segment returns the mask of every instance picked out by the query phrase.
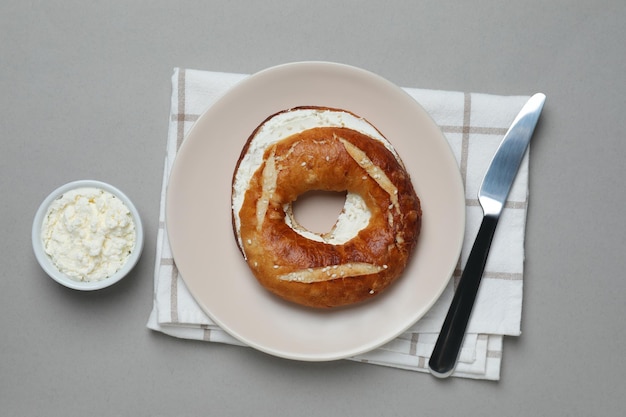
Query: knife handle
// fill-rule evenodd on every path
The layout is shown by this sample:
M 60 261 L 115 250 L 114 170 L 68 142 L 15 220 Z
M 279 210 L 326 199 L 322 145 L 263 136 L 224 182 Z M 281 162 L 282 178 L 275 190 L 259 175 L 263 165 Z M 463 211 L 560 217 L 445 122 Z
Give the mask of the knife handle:
M 455 367 L 470 316 L 476 297 L 498 221 L 498 216 L 485 215 L 480 226 L 476 239 L 473 245 L 440 333 L 429 361 L 429 367 L 432 374 L 440 378 L 445 378 L 451 375 Z

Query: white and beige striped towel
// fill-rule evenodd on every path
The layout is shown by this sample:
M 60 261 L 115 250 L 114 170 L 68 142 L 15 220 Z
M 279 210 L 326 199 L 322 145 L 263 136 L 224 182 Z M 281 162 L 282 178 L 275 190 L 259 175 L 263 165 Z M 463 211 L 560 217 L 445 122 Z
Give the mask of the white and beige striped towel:
M 455 284 L 459 278 L 480 223 L 482 213 L 476 197 L 478 188 L 489 163 L 506 130 L 528 97 L 524 96 L 499 96 L 482 94 L 405 88 L 407 92 L 425 108 L 442 130 L 456 157 L 465 183 L 467 215 L 466 236 L 458 268 L 440 299 L 428 313 L 408 331 L 386 345 L 350 360 L 418 371 L 428 372 L 427 363 L 453 294 Z M 515 182 L 495 236 L 478 297 L 463 346 L 459 363 L 453 376 L 492 380 L 499 380 L 503 351 L 503 336 L 519 336 L 521 332 L 521 320 L 525 229 L 528 195 L 528 155 L 526 155 Z M 188 291 L 178 272 L 169 247 L 165 229 L 164 205 L 166 185 L 177 150 L 194 121 L 218 98 L 246 75 L 182 69 L 175 69 L 172 79 L 173 88 L 162 193 L 156 257 L 154 304 L 148 323 L 149 328 L 176 337 L 240 345 L 241 343 L 216 326 L 198 306 Z

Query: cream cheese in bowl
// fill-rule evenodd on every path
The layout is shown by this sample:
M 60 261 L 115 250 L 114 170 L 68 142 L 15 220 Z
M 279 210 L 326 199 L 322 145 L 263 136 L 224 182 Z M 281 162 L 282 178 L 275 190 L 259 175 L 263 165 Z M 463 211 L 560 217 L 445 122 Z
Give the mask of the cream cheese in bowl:
M 132 269 L 139 259 L 143 246 L 143 232 L 140 217 L 132 202 L 120 190 L 106 183 L 86 180 L 73 182 L 60 187 L 48 196 L 41 205 L 35 217 L 32 233 L 33 248 L 38 261 L 44 270 L 56 281 L 68 287 L 83 290 L 93 290 L 103 288 L 113 284 L 121 279 Z

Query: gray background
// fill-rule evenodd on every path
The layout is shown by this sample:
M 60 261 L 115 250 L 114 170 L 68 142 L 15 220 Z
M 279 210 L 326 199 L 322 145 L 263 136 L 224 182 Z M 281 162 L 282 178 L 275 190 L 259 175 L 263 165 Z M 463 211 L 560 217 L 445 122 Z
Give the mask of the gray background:
M 0 118 L 1 134 L 0 218 L 2 223 L 0 285 L 0 415 L 144 415 L 148 416 L 199 415 L 469 415 L 620 415 L 626 405 L 623 388 L 625 333 L 625 193 L 624 172 L 626 111 L 626 2 L 620 1 L 343 1 L 181 1 L 33 2 L 4 0 L 0 6 Z M 548 101 L 532 146 L 524 305 L 521 337 L 505 339 L 502 379 L 499 383 L 459 379 L 437 380 L 429 375 L 349 362 L 301 363 L 270 357 L 251 349 L 178 340 L 145 329 L 152 302 L 152 279 L 160 186 L 171 89 L 170 78 L 174 66 L 220 71 L 252 73 L 269 66 L 297 60 L 331 60 L 358 66 L 380 74 L 401 86 L 504 94 L 547 93 Z M 77 293 L 50 281 L 37 264 L 31 250 L 30 229 L 36 208 L 49 192 L 66 181 L 95 178 L 121 187 L 135 202 L 143 217 L 147 240 L 142 260 L 125 282 L 98 293 Z

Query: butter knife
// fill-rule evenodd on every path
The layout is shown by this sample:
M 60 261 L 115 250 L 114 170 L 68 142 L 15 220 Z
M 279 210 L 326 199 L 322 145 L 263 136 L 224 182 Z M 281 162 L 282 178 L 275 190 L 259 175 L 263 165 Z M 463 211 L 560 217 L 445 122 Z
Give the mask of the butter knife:
M 478 199 L 483 211 L 483 219 L 440 333 L 429 361 L 430 372 L 436 377 L 445 378 L 453 373 L 484 270 L 491 244 L 499 218 L 514 180 L 535 128 L 546 98 L 545 94 L 537 93 L 530 98 L 516 117 L 497 150 L 486 173 L 478 193 Z

